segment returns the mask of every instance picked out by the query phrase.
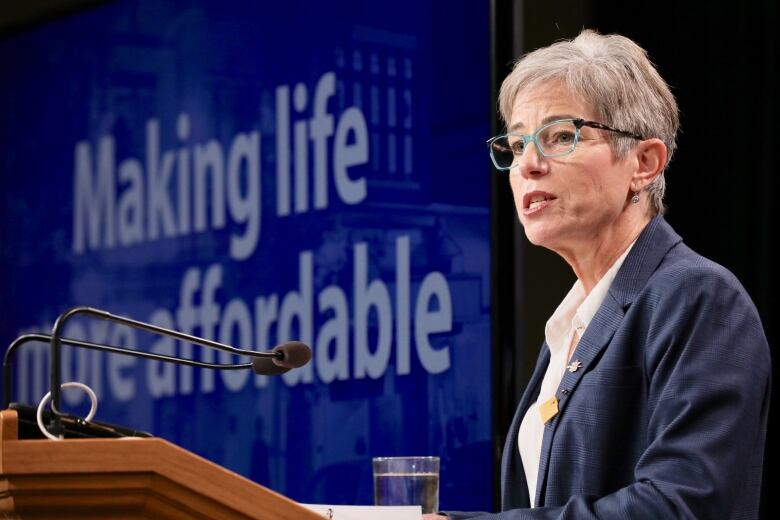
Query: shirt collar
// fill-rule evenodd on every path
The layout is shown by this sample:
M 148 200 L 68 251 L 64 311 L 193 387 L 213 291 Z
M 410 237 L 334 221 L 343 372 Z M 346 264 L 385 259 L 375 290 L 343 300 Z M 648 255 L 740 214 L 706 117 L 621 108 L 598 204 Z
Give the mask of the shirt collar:
M 634 240 L 616 260 L 591 291 L 590 294 L 586 295 L 582 284 L 578 279 L 547 322 L 545 329 L 545 335 L 547 343 L 553 355 L 564 349 L 568 349 L 566 339 L 572 329 L 580 329 L 580 334 L 583 333 L 603 302 L 614 279 L 628 254 L 636 241 Z

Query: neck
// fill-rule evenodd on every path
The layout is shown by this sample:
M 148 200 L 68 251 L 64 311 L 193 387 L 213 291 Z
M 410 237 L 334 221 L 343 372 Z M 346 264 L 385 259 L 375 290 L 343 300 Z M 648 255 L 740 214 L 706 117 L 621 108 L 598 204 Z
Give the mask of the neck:
M 589 294 L 598 282 L 615 262 L 635 240 L 652 218 L 648 213 L 637 214 L 635 217 L 624 219 L 590 236 L 585 237 L 577 243 L 568 248 L 557 251 L 571 267 L 582 284 L 586 294 Z

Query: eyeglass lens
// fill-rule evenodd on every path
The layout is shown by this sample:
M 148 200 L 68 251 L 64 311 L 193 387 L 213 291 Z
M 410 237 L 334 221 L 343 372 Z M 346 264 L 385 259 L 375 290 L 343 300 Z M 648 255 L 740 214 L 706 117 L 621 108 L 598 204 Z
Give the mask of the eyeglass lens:
M 531 141 L 535 142 L 539 150 L 544 156 L 552 157 L 565 155 L 572 152 L 576 144 L 577 127 L 570 121 L 562 121 L 549 124 L 539 129 L 534 136 L 510 135 L 500 137 L 491 142 L 491 154 L 497 167 L 504 169 L 511 168 L 515 163 L 517 158 L 523 155 L 526 147 Z

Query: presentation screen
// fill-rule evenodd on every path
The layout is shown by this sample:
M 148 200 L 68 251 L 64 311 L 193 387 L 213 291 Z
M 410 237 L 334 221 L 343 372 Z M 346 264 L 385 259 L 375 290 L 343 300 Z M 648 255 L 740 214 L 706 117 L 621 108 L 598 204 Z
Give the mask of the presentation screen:
M 59 314 L 74 306 L 88 306 L 246 349 L 265 350 L 287 340 L 302 340 L 314 350 L 310 364 L 277 377 L 259 376 L 248 370 L 218 371 L 174 365 L 68 347 L 62 349 L 62 380 L 86 382 L 99 396 L 97 419 L 151 432 L 301 502 L 372 504 L 372 456 L 433 455 L 441 456 L 441 505 L 448 508 L 490 508 L 493 494 L 490 315 L 490 170 L 485 147 L 490 119 L 488 3 L 463 1 L 456 9 L 442 1 L 236 2 L 127 1 L 103 4 L 0 39 L 0 245 L 2 249 L 0 341 L 4 348 L 21 333 L 50 331 Z M 66 322 L 64 337 L 216 363 L 235 363 L 247 360 L 101 320 L 79 317 Z M 27 344 L 14 360 L 14 401 L 35 406 L 49 389 L 49 352 L 47 344 Z M 82 392 L 67 390 L 61 405 L 67 412 L 85 415 L 90 401 Z

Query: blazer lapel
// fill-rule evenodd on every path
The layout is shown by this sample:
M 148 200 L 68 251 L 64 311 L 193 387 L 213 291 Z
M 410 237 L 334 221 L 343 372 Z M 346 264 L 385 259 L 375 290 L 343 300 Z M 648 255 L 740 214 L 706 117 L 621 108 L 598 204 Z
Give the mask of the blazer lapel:
M 559 401 L 557 414 L 545 426 L 534 504 L 538 507 L 544 505 L 544 491 L 548 474 L 551 451 L 555 430 L 566 410 L 566 406 L 584 374 L 588 372 L 591 364 L 609 344 L 631 303 L 671 248 L 682 240 L 660 216 L 656 216 L 643 230 L 620 269 L 604 301 L 588 326 L 571 357 L 571 363 L 576 363 L 577 368 L 565 372 L 556 394 Z
M 534 504 L 539 507 L 544 505 L 543 491 L 546 487 L 546 479 L 554 434 L 561 417 L 565 413 L 566 407 L 581 378 L 589 370 L 590 365 L 599 354 L 609 343 L 624 316 L 624 310 L 615 300 L 608 295 L 579 342 L 571 358 L 572 363 L 577 363 L 578 368 L 574 371 L 566 370 L 556 393 L 558 400 L 558 413 L 546 423 L 544 431 L 535 499 Z
M 502 510 L 519 507 L 530 507 L 530 500 L 528 496 L 528 487 L 517 443 L 519 428 L 523 418 L 530 405 L 535 401 L 540 389 L 543 378 L 550 360 L 550 352 L 548 346 L 544 342 L 535 368 L 518 405 L 504 445 L 501 468 Z

